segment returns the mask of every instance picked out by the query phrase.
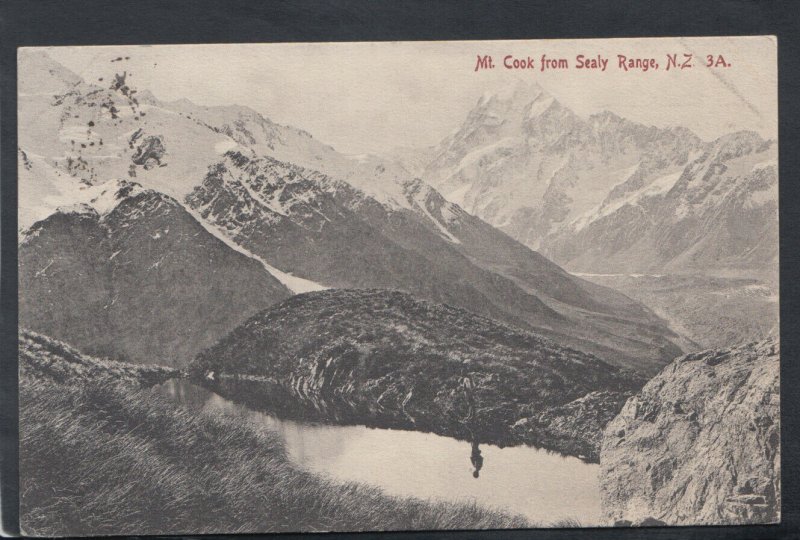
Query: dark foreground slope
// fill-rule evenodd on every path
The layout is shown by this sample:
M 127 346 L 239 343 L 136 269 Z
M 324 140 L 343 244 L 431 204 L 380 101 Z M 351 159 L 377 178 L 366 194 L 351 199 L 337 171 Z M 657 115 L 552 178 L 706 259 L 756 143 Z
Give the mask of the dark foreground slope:
M 23 326 L 65 341 L 91 354 L 107 355 L 139 363 L 184 366 L 197 352 L 210 345 L 249 316 L 277 301 L 287 298 L 291 293 L 258 262 L 232 249 L 208 232 L 175 199 L 129 182 L 110 182 L 102 196 L 112 201 L 110 210 L 100 213 L 87 204 L 63 209 L 36 223 L 25 233 L 19 247 L 19 277 L 20 321 Z
M 21 523 L 24 534 L 38 536 L 124 535 L 296 531 L 485 528 L 508 528 L 532 526 L 522 518 L 468 504 L 431 503 L 409 498 L 388 497 L 377 489 L 353 483 L 341 484 L 322 479 L 292 466 L 277 435 L 236 419 L 207 414 L 195 415 L 142 386 L 139 373 L 171 373 L 170 369 L 135 366 L 83 356 L 62 343 L 27 333 L 20 338 L 20 463 Z
M 601 493 L 604 512 L 609 520 L 625 520 L 636 524 L 651 517 L 671 525 L 771 523 L 781 520 L 779 349 L 777 341 L 772 339 L 724 350 L 710 350 L 678 358 L 647 384 L 637 396 L 628 401 L 620 414 L 607 427 L 602 445 L 601 464 Z
M 430 431 L 445 435 L 503 444 L 525 442 L 571 454 L 596 457 L 601 429 L 643 381 L 590 355 L 560 346 L 549 340 L 451 306 L 422 301 L 402 292 L 378 290 L 333 290 L 298 295 L 250 319 L 200 356 L 190 367 L 194 377 L 227 396 L 286 416 Z M 468 376 L 473 383 L 474 415 L 469 414 L 468 395 L 463 391 L 462 378 Z

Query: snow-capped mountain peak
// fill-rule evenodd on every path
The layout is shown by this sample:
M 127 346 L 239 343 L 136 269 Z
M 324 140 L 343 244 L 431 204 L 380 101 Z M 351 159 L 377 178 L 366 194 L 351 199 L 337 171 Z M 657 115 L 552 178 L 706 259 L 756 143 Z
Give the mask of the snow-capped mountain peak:
M 653 317 L 615 293 L 588 286 L 441 196 L 427 174 L 415 175 L 396 160 L 372 156 L 347 157 L 298 128 L 280 125 L 248 107 L 205 107 L 186 100 L 165 103 L 137 88 L 136 77 L 114 62 L 108 76 L 94 84 L 83 83 L 55 96 L 30 96 L 20 109 L 20 122 L 37 128 L 20 132 L 20 199 L 20 215 L 30 214 L 27 224 L 66 204 L 85 203 L 99 214 L 93 219 L 73 221 L 100 239 L 111 232 L 123 242 L 136 232 L 136 246 L 160 245 L 161 253 L 138 270 L 149 278 L 175 262 L 164 248 L 165 240 L 174 245 L 204 237 L 203 248 L 242 264 L 256 260 L 259 267 L 293 292 L 329 287 L 400 289 L 437 302 L 452 303 L 488 316 L 547 333 L 600 353 L 609 350 L 593 343 L 614 343 L 614 362 L 630 363 L 647 362 L 650 369 L 676 350 L 668 330 L 652 320 L 658 328 L 649 344 L 629 339 L 633 326 Z M 556 145 L 566 149 L 590 140 L 583 128 L 562 133 L 569 111 L 534 87 L 490 99 L 438 154 L 445 160 L 452 157 L 464 178 L 495 179 L 520 156 L 554 155 Z M 543 176 L 570 187 L 577 163 L 562 154 L 540 166 Z M 463 192 L 465 205 L 498 214 L 515 205 L 481 199 L 491 186 L 465 182 L 473 190 Z M 118 250 L 98 254 L 122 269 Z M 34 213 L 44 193 L 51 197 L 42 213 Z M 511 202 L 542 196 L 530 191 Z M 622 169 L 639 161 L 633 157 L 617 165 Z M 611 313 L 620 325 L 600 322 Z M 174 235 L 178 221 L 187 238 Z M 54 226 L 64 218 L 55 213 Z
M 499 94 L 482 97 L 457 130 L 425 155 L 430 156 L 420 175 L 435 188 L 469 212 L 482 218 L 534 249 L 538 249 L 546 237 L 565 227 L 572 228 L 574 223 L 581 223 L 594 214 L 608 211 L 612 202 L 644 188 L 652 181 L 674 173 L 699 151 L 703 143 L 688 130 L 680 128 L 658 128 L 632 122 L 610 111 L 602 111 L 583 119 L 536 85 L 519 84 Z
M 486 106 L 493 104 L 504 103 L 507 107 L 520 109 L 537 100 L 550 98 L 538 83 L 531 83 L 520 80 L 496 92 L 488 92 L 483 94 L 477 103 L 477 107 Z

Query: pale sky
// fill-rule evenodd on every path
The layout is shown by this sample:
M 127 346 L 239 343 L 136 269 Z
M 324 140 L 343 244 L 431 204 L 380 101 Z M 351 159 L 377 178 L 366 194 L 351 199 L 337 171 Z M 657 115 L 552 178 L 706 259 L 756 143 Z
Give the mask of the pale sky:
M 187 98 L 201 105 L 246 104 L 274 121 L 304 129 L 345 154 L 382 153 L 398 146 L 426 146 L 435 144 L 458 126 L 482 94 L 514 86 L 517 80 L 535 82 L 582 117 L 606 109 L 647 125 L 688 127 L 707 141 L 737 129 L 753 129 L 765 137 L 777 138 L 777 54 L 775 37 L 727 38 L 666 38 L 644 39 L 353 43 L 56 47 L 46 49 L 53 58 L 91 82 L 124 69 L 131 73 L 131 82 L 138 90 L 149 89 L 161 100 Z M 617 53 L 633 57 L 653 57 L 660 64 L 659 70 L 623 72 L 617 68 Z M 593 57 L 599 54 L 610 60 L 606 71 L 575 69 L 577 54 Z M 684 52 L 695 54 L 695 68 L 665 72 L 667 54 L 677 54 L 681 60 Z M 540 72 L 540 55 L 568 59 L 570 70 Z M 534 70 L 506 70 L 502 65 L 504 56 L 511 54 L 516 58 L 534 58 Z M 706 54 L 722 55 L 732 66 L 713 69 L 704 67 Z M 475 72 L 477 56 L 492 55 L 496 68 Z M 130 56 L 129 61 L 109 63 L 118 56 Z

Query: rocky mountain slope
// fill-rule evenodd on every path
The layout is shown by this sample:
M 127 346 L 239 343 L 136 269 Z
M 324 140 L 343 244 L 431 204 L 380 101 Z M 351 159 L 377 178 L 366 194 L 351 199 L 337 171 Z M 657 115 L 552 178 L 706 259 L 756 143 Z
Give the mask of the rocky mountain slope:
M 19 60 L 26 80 L 20 91 L 20 122 L 28 127 L 20 133 L 20 227 L 23 231 L 81 193 L 115 178 L 128 178 L 153 191 L 175 198 L 206 230 L 232 248 L 260 261 L 263 267 L 295 293 L 329 287 L 377 287 L 404 290 L 433 301 L 450 303 L 538 332 L 596 354 L 613 363 L 653 373 L 680 352 L 682 342 L 658 317 L 623 295 L 575 277 L 445 199 L 438 192 L 395 163 L 372 156 L 344 156 L 299 129 L 278 125 L 246 107 L 202 107 L 185 100 L 164 103 L 145 91 L 136 91 L 134 75 L 124 70 L 124 61 L 110 64 L 108 78 L 89 83 L 70 73 L 41 53 L 22 52 Z
M 685 128 L 657 128 L 632 122 L 607 111 L 581 118 L 537 86 L 521 84 L 504 93 L 483 96 L 458 129 L 437 146 L 420 151 L 415 159 L 407 150 L 398 158 L 416 170 L 448 199 L 571 270 L 587 272 L 627 272 L 713 270 L 772 269 L 777 257 L 777 170 L 775 145 L 750 132 L 732 133 L 707 144 Z
M 631 372 L 618 369 L 590 355 L 558 345 L 554 342 L 451 306 L 420 301 L 405 293 L 374 290 L 332 290 L 298 295 L 255 316 L 198 356 L 189 368 L 196 378 L 223 394 L 289 416 L 420 430 L 502 444 L 525 442 L 596 460 L 600 430 L 644 380 Z M 467 375 L 474 384 L 475 411 L 472 418 L 460 382 Z
M 79 192 L 86 202 L 65 207 L 35 224 L 22 235 L 19 250 L 20 325 L 65 341 L 89 353 L 144 363 L 180 366 L 252 314 L 291 295 L 290 291 L 253 259 L 232 249 L 207 231 L 175 199 L 127 181 L 113 181 Z
M 706 146 L 702 155 L 691 161 L 682 171 L 658 179 L 648 184 L 634 177 L 615 187 L 598 208 L 574 221 L 546 240 L 544 252 L 572 269 L 589 272 L 730 272 L 776 279 L 778 262 L 778 190 L 776 145 L 751 132 L 739 132 L 722 137 Z
M 198 215 L 234 242 L 275 266 L 330 287 L 399 289 L 436 302 L 444 302 L 555 337 L 561 342 L 594 352 L 614 363 L 652 372 L 663 362 L 680 351 L 661 321 L 633 301 L 611 290 L 596 286 L 573 276 L 447 201 L 419 180 L 404 184 L 405 209 L 393 209 L 344 182 L 326 175 L 269 158 L 251 158 L 231 150 L 212 168 L 201 185 L 187 197 L 187 203 Z
M 606 428 L 601 451 L 601 494 L 605 515 L 611 520 L 638 524 L 649 518 L 671 525 L 769 523 L 780 520 L 780 424 L 779 351 L 777 340 L 768 340 L 725 350 L 710 350 L 678 358 L 644 386 L 640 393 L 628 401 L 618 416 Z

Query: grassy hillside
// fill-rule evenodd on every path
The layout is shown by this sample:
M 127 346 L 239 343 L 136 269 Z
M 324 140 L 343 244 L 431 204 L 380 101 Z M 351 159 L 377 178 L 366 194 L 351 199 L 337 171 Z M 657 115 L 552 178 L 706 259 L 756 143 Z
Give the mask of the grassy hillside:
M 22 330 L 19 337 L 19 351 L 20 375 L 24 378 L 44 378 L 67 384 L 74 384 L 78 382 L 89 382 L 100 379 L 107 379 L 122 383 L 146 386 L 157 384 L 180 375 L 177 369 L 154 365 L 135 365 L 106 358 L 98 358 L 82 354 L 77 350 L 62 342 L 28 330 Z
M 250 319 L 201 355 L 189 368 L 197 379 L 232 398 L 290 416 L 430 431 L 445 435 L 503 444 L 524 442 L 574 455 L 595 456 L 603 423 L 616 414 L 627 396 L 643 384 L 643 380 L 587 354 L 557 345 L 549 340 L 454 307 L 422 301 L 404 293 L 380 290 L 333 290 L 298 295 Z M 470 417 L 461 379 L 468 376 L 474 385 L 475 414 Z M 575 419 L 586 413 L 596 420 L 579 429 L 575 429 Z M 591 407 L 573 407 L 591 393 Z M 568 422 L 570 434 L 563 433 Z
M 278 435 L 238 419 L 211 414 L 197 415 L 158 396 L 145 385 L 175 373 L 167 369 L 134 366 L 86 357 L 56 341 L 28 333 L 21 335 L 20 424 L 20 514 L 23 531 L 29 535 L 60 536 L 64 535 L 217 533 L 291 531 L 490 528 L 531 526 L 523 518 L 468 504 L 434 503 L 415 499 L 388 497 L 377 489 L 353 483 L 335 483 L 296 468 L 289 462 Z

